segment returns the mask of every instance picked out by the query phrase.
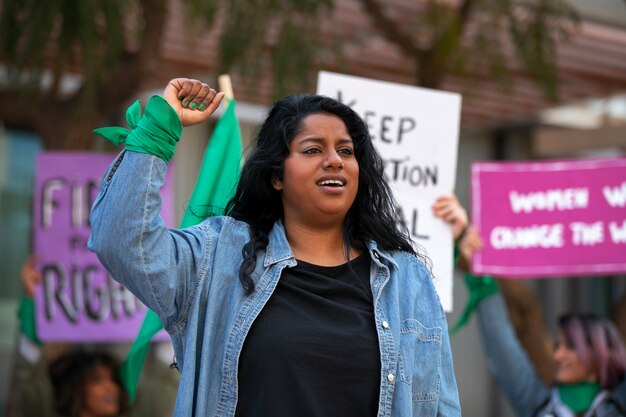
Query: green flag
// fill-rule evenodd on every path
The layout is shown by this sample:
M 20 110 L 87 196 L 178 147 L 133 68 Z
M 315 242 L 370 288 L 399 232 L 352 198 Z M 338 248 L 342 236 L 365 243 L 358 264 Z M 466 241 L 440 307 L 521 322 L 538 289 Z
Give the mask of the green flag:
M 199 223 L 208 217 L 223 214 L 226 205 L 233 195 L 239 178 L 242 152 L 241 143 L 241 136 L 238 123 L 235 114 L 235 101 L 231 100 L 226 111 L 219 121 L 214 131 L 207 147 L 197 181 L 181 223 L 181 227 L 188 227 Z
M 136 395 L 137 386 L 142 369 L 152 337 L 162 329 L 163 325 L 156 313 L 148 309 L 141 327 L 137 336 L 130 349 L 128 354 L 120 368 L 120 375 L 123 383 L 129 395 L 131 404 L 134 404 Z
M 208 144 L 193 192 L 181 223 L 181 227 L 192 226 L 199 223 L 208 217 L 223 214 L 226 205 L 234 193 L 239 176 L 242 154 L 241 135 L 235 112 L 236 104 L 235 100 L 230 100 L 227 109 L 217 124 Z M 135 400 L 137 386 L 143 365 L 152 337 L 164 327 L 157 315 L 152 310 L 148 310 L 138 335 L 121 367 L 121 374 L 122 380 L 129 394 L 131 405 Z

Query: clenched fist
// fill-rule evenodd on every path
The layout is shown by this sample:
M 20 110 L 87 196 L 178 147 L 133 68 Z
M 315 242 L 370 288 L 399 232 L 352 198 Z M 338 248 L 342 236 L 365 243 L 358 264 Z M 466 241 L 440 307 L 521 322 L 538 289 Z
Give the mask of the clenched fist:
M 189 126 L 206 121 L 215 111 L 221 102 L 224 96 L 223 92 L 217 92 L 207 84 L 197 80 L 184 78 L 176 78 L 169 81 L 163 92 L 163 98 L 169 103 L 179 116 L 182 126 Z

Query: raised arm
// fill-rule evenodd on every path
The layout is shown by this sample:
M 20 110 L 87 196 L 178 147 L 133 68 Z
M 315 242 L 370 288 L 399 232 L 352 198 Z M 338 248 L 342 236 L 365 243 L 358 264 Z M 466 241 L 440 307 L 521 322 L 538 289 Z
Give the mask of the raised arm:
M 471 294 L 475 295 L 478 304 L 476 309 L 483 346 L 491 372 L 496 378 L 500 387 L 505 393 L 517 416 L 521 417 L 532 416 L 538 407 L 549 397 L 550 389 L 538 376 L 527 354 L 519 340 L 511 323 L 504 300 L 494 279 L 490 277 L 475 277 L 467 272 L 465 279 Z M 460 243 L 462 258 L 465 264 L 469 265 L 473 252 L 481 245 L 471 242 L 480 242 L 480 237 L 475 229 L 470 225 L 465 241 Z M 532 343 L 544 344 L 544 339 L 532 341 Z
M 498 284 L 506 305 L 509 318 L 518 339 L 533 365 L 536 373 L 546 385 L 551 386 L 553 382 L 552 340 L 545 325 L 545 318 L 542 307 L 536 295 L 522 280 L 506 279 L 499 279 Z
M 153 96 L 149 101 L 142 117 L 138 105 L 131 106 L 127 118 L 132 129 L 108 128 L 96 132 L 118 143 L 125 143 L 125 149 L 110 166 L 102 178 L 100 190 L 91 211 L 91 233 L 88 245 L 98 256 L 102 263 L 115 279 L 127 287 L 145 304 L 159 315 L 167 328 L 178 319 L 179 313 L 188 301 L 187 296 L 195 290 L 196 277 L 203 255 L 204 243 L 200 236 L 200 227 L 181 230 L 168 229 L 160 216 L 161 203 L 160 190 L 163 184 L 168 162 L 171 157 L 183 127 L 199 123 L 208 119 L 218 106 L 223 96 L 205 84 L 195 80 L 173 79 L 166 86 L 162 96 Z
M 24 292 L 24 297 L 21 301 L 18 312 L 21 332 L 18 343 L 18 353 L 14 366 L 14 386 L 17 403 L 23 417 L 55 417 L 53 392 L 47 370 L 48 364 L 43 351 L 42 344 L 36 335 L 35 322 L 34 297 L 37 285 L 41 283 L 42 277 L 36 266 L 37 257 L 32 255 L 23 263 L 20 275 L 21 282 Z
M 518 416 L 531 416 L 536 409 L 549 395 L 549 389 L 536 374 L 534 368 L 511 326 L 502 296 L 497 293 L 479 303 L 477 311 L 481 337 L 490 368 L 515 411 Z
M 535 370 L 542 380 L 549 386 L 552 381 L 552 360 L 550 352 L 550 339 L 544 325 L 544 319 L 542 309 L 534 296 L 520 280 L 499 280 L 500 291 L 505 300 L 510 321 L 521 344 L 534 366 Z M 433 213 L 451 226 L 459 254 L 458 265 L 463 270 L 469 270 L 472 256 L 474 252 L 481 249 L 483 245 L 481 237 L 469 222 L 467 213 L 454 194 L 439 196 L 433 207 Z

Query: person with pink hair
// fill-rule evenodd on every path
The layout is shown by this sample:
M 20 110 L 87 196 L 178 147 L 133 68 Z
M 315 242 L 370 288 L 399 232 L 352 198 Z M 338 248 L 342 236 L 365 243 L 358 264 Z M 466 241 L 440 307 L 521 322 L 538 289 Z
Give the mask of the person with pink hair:
M 616 328 L 609 320 L 586 314 L 567 314 L 560 318 L 553 354 L 553 386 L 547 386 L 538 376 L 517 338 L 509 321 L 502 295 L 496 291 L 478 304 L 477 313 L 483 345 L 491 370 L 516 413 L 519 417 L 544 416 L 566 417 L 583 416 L 626 416 L 626 387 L 624 383 L 624 376 L 626 369 L 626 351 Z M 495 280 L 476 279 L 474 291 L 481 286 L 496 286 Z
M 476 307 L 481 337 L 490 368 L 518 417 L 605 417 L 626 416 L 626 348 L 615 325 L 608 319 L 589 314 L 570 313 L 560 317 L 552 355 L 553 371 L 552 384 L 546 384 L 538 375 L 517 336 L 509 318 L 503 297 L 495 279 L 491 277 L 476 277 L 467 272 L 464 277 L 470 293 L 469 298 Z M 443 196 L 433 207 L 434 214 L 450 224 L 453 228 L 462 230 L 456 242 L 460 256 L 459 265 L 468 271 L 473 253 L 481 249 L 482 243 L 480 235 L 468 222 L 466 212 L 454 196 Z

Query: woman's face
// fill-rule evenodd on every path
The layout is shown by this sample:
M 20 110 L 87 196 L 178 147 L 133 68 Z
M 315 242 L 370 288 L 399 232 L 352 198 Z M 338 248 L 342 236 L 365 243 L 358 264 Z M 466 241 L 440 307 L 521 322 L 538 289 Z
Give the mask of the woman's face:
M 343 121 L 335 115 L 323 113 L 310 115 L 303 119 L 299 132 L 290 143 L 288 156 L 284 162 L 283 179 L 275 178 L 271 182 L 274 188 L 281 191 L 285 221 L 295 221 L 301 224 L 321 225 L 342 222 L 355 199 L 358 190 L 359 166 L 355 156 L 354 144 Z
M 555 382 L 559 384 L 573 384 L 583 382 L 593 382 L 597 381 L 597 375 L 592 371 L 588 371 L 587 367 L 585 363 L 573 347 L 569 346 L 563 332 L 559 329 L 553 355 L 555 375 Z
M 81 417 L 114 417 L 119 415 L 120 411 L 120 407 L 121 387 L 115 382 L 112 371 L 109 367 L 102 365 L 97 365 L 94 369 L 93 375 L 88 380 L 85 387 L 85 399 L 83 411 L 81 413 Z

